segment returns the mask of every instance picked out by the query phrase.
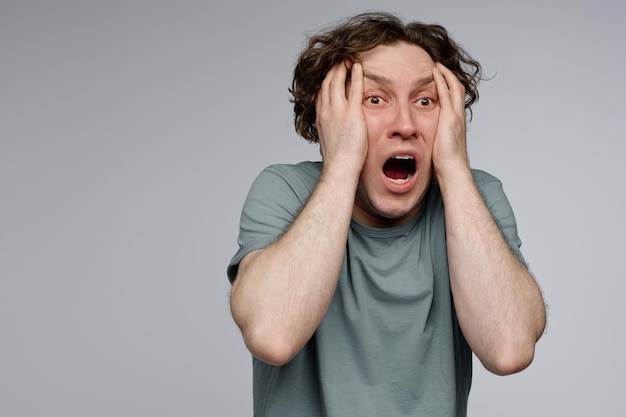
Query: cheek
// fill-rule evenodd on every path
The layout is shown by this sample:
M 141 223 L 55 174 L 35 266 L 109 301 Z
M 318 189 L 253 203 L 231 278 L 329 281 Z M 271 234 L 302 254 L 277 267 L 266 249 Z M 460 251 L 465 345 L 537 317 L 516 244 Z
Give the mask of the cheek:
M 388 139 L 389 127 L 391 123 L 390 118 L 384 111 L 379 111 L 375 112 L 365 112 L 365 119 L 367 131 L 368 149 L 368 154 L 373 153 L 378 153 L 382 147 L 383 148 L 387 145 Z
M 374 114 L 370 112 L 364 112 L 365 120 L 368 136 L 368 142 L 371 146 L 381 135 L 384 130 L 385 121 L 381 114 Z
M 438 124 L 438 120 L 439 112 L 437 112 L 430 115 L 421 120 L 421 129 L 422 134 L 430 148 L 433 145 L 437 130 Z
M 387 125 L 383 117 L 379 115 L 374 116 L 366 114 L 365 118 L 367 130 L 368 150 L 363 168 L 363 173 L 367 178 L 377 174 L 376 161 L 376 157 L 387 142 L 385 139 L 386 135 L 386 127 Z

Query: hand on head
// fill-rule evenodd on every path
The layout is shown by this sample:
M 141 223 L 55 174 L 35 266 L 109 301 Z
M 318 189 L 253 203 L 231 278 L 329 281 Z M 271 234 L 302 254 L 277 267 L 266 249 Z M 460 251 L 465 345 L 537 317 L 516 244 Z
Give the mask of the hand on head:
M 316 125 L 320 140 L 320 150 L 325 164 L 331 164 L 337 162 L 360 168 L 367 154 L 367 130 L 362 107 L 363 93 L 363 70 L 361 64 L 347 61 L 336 65 L 329 70 L 322 84 L 316 100 Z
M 466 143 L 465 88 L 454 73 L 440 63 L 436 63 L 433 72 L 440 108 L 438 126 L 433 148 L 433 163 L 436 175 L 440 175 L 443 170 L 452 169 L 469 164 Z

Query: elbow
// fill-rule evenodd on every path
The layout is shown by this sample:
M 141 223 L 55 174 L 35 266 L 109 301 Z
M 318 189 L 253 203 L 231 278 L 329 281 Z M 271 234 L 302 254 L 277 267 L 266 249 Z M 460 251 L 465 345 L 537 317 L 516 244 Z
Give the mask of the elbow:
M 493 355 L 487 360 L 482 362 L 486 369 L 494 374 L 501 376 L 511 375 L 522 371 L 528 367 L 534 359 L 535 343 L 529 343 L 522 346 L 511 346 L 500 349 L 499 352 Z
M 502 358 L 498 360 L 485 365 L 487 370 L 498 376 L 505 376 L 514 374 L 522 371 L 528 367 L 532 363 L 532 358 L 512 357 L 507 358 Z
M 269 323 L 256 317 L 249 317 L 242 314 L 237 314 L 237 310 L 233 309 L 232 312 L 233 318 L 240 330 L 245 344 L 248 350 L 253 356 L 262 361 L 271 365 L 278 366 L 285 365 L 293 359 L 300 349 L 295 346 L 294 337 L 289 338 L 285 336 L 287 332 L 280 332 L 275 323 Z
M 536 321 L 537 325 L 531 329 L 525 331 L 520 329 L 516 330 L 510 329 L 506 334 L 502 334 L 497 340 L 499 341 L 492 340 L 491 347 L 487 352 L 483 352 L 486 359 L 480 358 L 482 363 L 488 371 L 500 376 L 504 376 L 514 374 L 522 371 L 529 367 L 534 360 L 536 344 L 545 330 L 546 321 L 544 313 L 540 320 Z
M 239 328 L 248 351 L 256 358 L 271 365 L 280 366 L 287 364 L 298 354 L 306 342 L 304 335 L 297 331 L 293 326 L 289 326 L 285 321 L 277 319 L 277 314 L 258 308 L 251 307 L 243 298 L 236 280 L 230 298 L 230 306 L 232 317 Z
M 234 320 L 241 332 L 245 344 L 250 353 L 258 359 L 271 365 L 277 366 L 281 366 L 291 361 L 296 355 L 302 346 L 296 346 L 297 342 L 294 336 L 287 329 L 283 329 L 273 320 L 269 320 L 261 318 L 259 312 L 242 311 L 239 307 L 237 300 L 236 292 L 231 293 L 231 313 Z
M 300 349 L 284 337 L 277 336 L 271 332 L 266 331 L 258 329 L 249 329 L 246 331 L 242 331 L 245 343 L 247 348 L 253 356 L 262 361 L 271 365 L 280 366 L 287 364 L 295 357 Z

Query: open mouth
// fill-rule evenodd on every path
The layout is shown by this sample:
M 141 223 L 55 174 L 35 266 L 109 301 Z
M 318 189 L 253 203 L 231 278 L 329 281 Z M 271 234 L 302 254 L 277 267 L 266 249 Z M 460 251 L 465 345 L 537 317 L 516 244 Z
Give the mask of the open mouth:
M 389 178 L 392 182 L 400 184 L 405 182 L 412 178 L 416 171 L 416 166 L 415 159 L 409 155 L 398 155 L 387 160 L 383 167 L 383 172 L 387 178 Z

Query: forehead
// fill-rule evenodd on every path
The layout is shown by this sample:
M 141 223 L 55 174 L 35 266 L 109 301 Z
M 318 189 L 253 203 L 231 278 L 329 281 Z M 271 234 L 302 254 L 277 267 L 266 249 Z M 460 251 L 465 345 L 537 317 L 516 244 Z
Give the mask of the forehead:
M 365 71 L 371 70 L 377 73 L 381 72 L 386 73 L 404 74 L 403 73 L 411 74 L 431 72 L 435 64 L 430 56 L 422 47 L 404 42 L 399 42 L 394 44 L 384 45 L 380 45 L 359 55 Z

